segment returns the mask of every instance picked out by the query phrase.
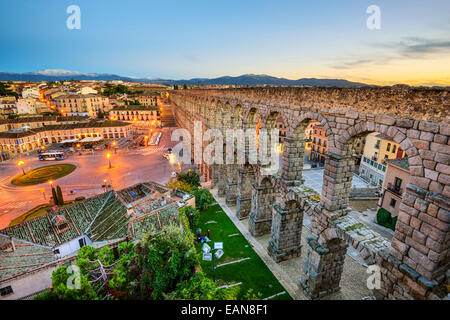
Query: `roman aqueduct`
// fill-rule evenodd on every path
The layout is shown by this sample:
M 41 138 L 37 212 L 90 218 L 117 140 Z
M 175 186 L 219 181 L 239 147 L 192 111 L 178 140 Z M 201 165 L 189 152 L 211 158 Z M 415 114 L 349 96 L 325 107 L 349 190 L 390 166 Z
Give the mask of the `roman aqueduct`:
M 271 175 L 261 175 L 261 164 L 202 165 L 201 169 L 217 188 L 219 195 L 224 195 L 228 204 L 236 205 L 237 215 L 241 218 L 249 217 L 249 230 L 255 236 L 271 233 L 268 253 L 277 262 L 299 256 L 301 245 L 307 245 L 307 254 L 303 259 L 303 275 L 299 283 L 311 298 L 319 298 L 338 290 L 347 246 L 353 245 L 369 265 L 376 264 L 381 268 L 381 288 L 373 291 L 376 298 L 393 299 L 441 299 L 444 295 L 449 275 L 450 175 L 450 139 L 449 90 L 401 87 L 395 88 L 267 88 L 192 90 L 173 91 L 170 96 L 178 124 L 193 133 L 193 121 L 201 121 L 204 128 L 216 128 L 223 132 L 227 129 L 273 128 L 278 117 L 282 117 L 286 130 L 283 149 L 281 170 Z M 349 210 L 349 196 L 354 168 L 354 155 L 352 151 L 352 140 L 372 132 L 383 133 L 398 143 L 406 152 L 412 177 L 403 196 L 395 232 L 391 243 L 379 238 L 367 239 L 352 231 L 352 219 L 347 214 Z M 320 201 L 313 201 L 300 192 L 303 184 L 302 175 L 306 125 L 312 120 L 319 121 L 325 129 L 328 140 L 328 156 L 325 163 Z M 301 244 L 301 232 L 304 214 L 311 216 L 313 236 Z

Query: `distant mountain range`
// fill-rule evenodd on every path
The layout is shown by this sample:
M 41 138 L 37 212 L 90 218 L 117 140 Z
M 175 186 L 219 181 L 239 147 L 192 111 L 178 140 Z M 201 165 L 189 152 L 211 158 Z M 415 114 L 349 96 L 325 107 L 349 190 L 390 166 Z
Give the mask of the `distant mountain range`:
M 250 86 L 257 85 L 299 86 L 301 85 L 333 87 L 346 87 L 367 86 L 367 84 L 349 81 L 342 79 L 328 79 L 304 78 L 296 80 L 292 80 L 284 78 L 279 78 L 267 75 L 246 74 L 234 77 L 226 76 L 215 78 L 196 78 L 185 80 L 177 80 L 153 78 L 140 78 L 126 77 L 113 74 L 107 74 L 85 73 L 61 69 L 51 69 L 32 72 L 20 73 L 0 72 L 0 81 L 5 81 L 9 80 L 14 81 L 62 81 L 74 79 L 75 80 L 102 80 L 106 81 L 119 80 L 130 82 L 144 82 L 160 84 L 175 85 L 181 85 L 185 84 L 190 85 L 246 85 Z

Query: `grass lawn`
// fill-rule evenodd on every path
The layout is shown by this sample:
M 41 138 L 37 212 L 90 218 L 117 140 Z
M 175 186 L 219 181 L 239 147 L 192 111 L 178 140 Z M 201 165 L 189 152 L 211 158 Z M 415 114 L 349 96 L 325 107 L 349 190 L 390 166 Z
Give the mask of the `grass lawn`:
M 65 176 L 71 173 L 76 169 L 76 165 L 72 164 L 58 164 L 52 165 L 44 166 L 27 171 L 25 171 L 25 176 L 24 174 L 20 174 L 14 177 L 11 182 L 13 185 L 20 186 L 26 186 L 39 184 L 48 182 L 50 180 L 54 180 Z
M 241 282 L 240 289 L 239 298 L 242 299 L 247 290 L 252 288 L 254 293 L 261 293 L 261 298 L 266 298 L 284 291 L 287 293 L 275 297 L 272 299 L 289 300 L 293 300 L 287 292 L 253 249 L 249 243 L 229 218 L 219 205 L 214 205 L 201 212 L 197 226 L 193 230 L 194 234 L 197 228 L 201 228 L 203 236 L 209 228 L 211 241 L 207 244 L 214 249 L 214 242 L 223 242 L 224 254 L 220 259 L 215 259 L 216 271 L 216 286 L 228 285 Z M 201 261 L 201 265 L 204 272 L 212 279 L 212 261 Z M 250 258 L 250 259 L 235 263 L 217 267 L 218 265 L 229 262 L 245 258 Z M 198 251 L 202 253 L 203 242 L 196 245 Z
M 29 211 L 14 219 L 10 222 L 9 226 L 13 226 L 14 225 L 25 221 L 30 220 L 46 213 L 46 209 L 50 207 L 50 205 L 46 203 L 37 206 Z M 65 201 L 65 203 L 62 207 L 68 206 L 76 202 L 72 200 L 70 201 Z

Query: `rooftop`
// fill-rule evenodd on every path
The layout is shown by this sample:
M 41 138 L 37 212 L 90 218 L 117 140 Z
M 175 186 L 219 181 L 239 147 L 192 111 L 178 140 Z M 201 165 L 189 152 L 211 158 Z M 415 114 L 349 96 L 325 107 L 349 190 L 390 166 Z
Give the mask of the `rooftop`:
M 13 250 L 10 237 L 0 234 L 0 282 L 7 280 L 7 279 L 27 272 L 46 264 L 56 260 L 57 258 L 51 248 L 37 245 L 18 239 L 13 239 L 15 249 Z
M 34 128 L 26 131 L 14 131 L 0 132 L 0 138 L 19 138 L 33 135 L 39 132 L 57 130 L 71 130 L 79 128 L 87 128 L 110 127 L 121 127 L 125 126 L 130 125 L 130 123 L 121 121 L 113 121 L 107 120 L 105 121 L 98 121 L 82 122 L 69 124 L 47 125 L 38 128 Z
M 408 157 L 405 157 L 401 159 L 392 159 L 388 160 L 387 158 L 386 162 L 387 164 L 391 164 L 406 170 L 410 170 L 409 169 Z
M 127 238 L 138 239 L 146 232 L 152 230 L 160 231 L 164 225 L 174 221 L 179 221 L 178 211 L 179 207 L 178 201 L 191 195 L 181 191 L 172 192 L 171 188 L 152 182 L 145 182 L 120 190 L 106 192 L 54 211 L 49 211 L 45 214 L 24 222 L 0 230 L 0 282 L 10 277 L 23 273 L 61 258 L 53 253 L 53 249 L 82 235 L 88 236 L 95 246 L 115 240 Z M 12 252 L 11 237 L 17 249 Z

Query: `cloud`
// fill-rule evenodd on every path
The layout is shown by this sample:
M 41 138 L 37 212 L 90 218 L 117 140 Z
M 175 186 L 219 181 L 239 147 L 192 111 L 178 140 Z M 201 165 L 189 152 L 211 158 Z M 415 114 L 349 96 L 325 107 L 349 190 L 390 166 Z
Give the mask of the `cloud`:
M 358 58 L 351 60 L 342 60 L 330 66 L 335 69 L 350 69 L 361 66 L 385 64 L 397 60 L 404 60 L 405 58 L 414 59 L 424 59 L 432 57 L 438 54 L 446 53 L 450 53 L 450 40 L 434 39 L 428 39 L 417 37 L 405 37 L 398 42 L 382 43 L 372 43 L 370 46 L 377 49 L 385 49 L 385 53 L 379 54 L 379 50 L 376 56 L 365 58 Z

